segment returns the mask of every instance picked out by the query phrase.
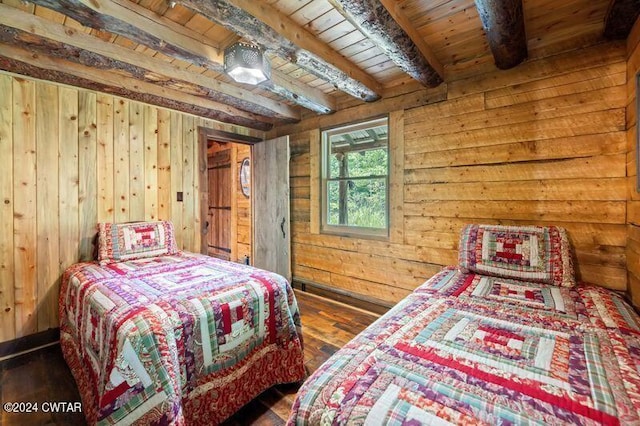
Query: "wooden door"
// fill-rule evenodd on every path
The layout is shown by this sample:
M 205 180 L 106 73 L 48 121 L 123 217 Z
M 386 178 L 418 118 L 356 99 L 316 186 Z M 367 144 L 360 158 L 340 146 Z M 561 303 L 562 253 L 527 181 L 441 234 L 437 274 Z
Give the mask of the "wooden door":
M 290 236 L 289 158 L 289 140 L 287 136 L 253 144 L 252 191 L 253 219 L 253 265 L 263 269 L 278 273 L 291 281 Z
M 229 260 L 231 252 L 231 205 L 232 201 L 231 186 L 232 173 L 231 172 L 231 149 L 218 150 L 208 157 L 208 174 L 209 196 L 208 216 L 207 220 L 209 224 L 207 233 L 208 245 L 207 251 L 210 256 L 214 256 L 222 259 Z

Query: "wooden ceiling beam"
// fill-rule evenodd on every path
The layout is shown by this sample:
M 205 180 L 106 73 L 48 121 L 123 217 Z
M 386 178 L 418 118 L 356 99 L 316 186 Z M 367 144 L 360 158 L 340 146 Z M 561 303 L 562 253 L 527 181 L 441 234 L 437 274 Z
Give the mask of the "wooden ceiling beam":
M 442 83 L 444 74 L 442 65 L 437 59 L 429 47 L 419 35 L 404 14 L 393 0 L 328 0 L 332 5 L 348 20 L 366 36 L 371 40 L 400 68 L 417 81 L 428 87 L 435 87 Z
M 611 0 L 605 18 L 604 38 L 615 39 L 623 40 L 627 38 L 640 13 L 640 0 Z
M 207 44 L 202 35 L 176 23 L 128 0 L 29 0 L 34 4 L 48 8 L 70 17 L 86 26 L 116 34 L 153 49 L 167 56 L 173 57 L 220 73 L 224 73 L 223 56 L 218 46 Z M 330 113 L 336 110 L 335 100 L 321 91 L 311 87 L 292 84 L 287 76 L 274 69 L 271 81 L 261 87 L 303 107 L 322 114 Z
M 494 58 L 495 64 L 499 69 L 511 69 L 526 59 L 528 54 L 522 0 L 474 0 Z
M 0 4 L 0 37 L 6 43 L 13 42 L 28 49 L 52 56 L 59 51 L 62 58 L 104 69 L 123 70 L 144 81 L 165 86 L 179 87 L 189 93 L 207 98 L 255 114 L 290 122 L 301 120 L 299 111 L 287 105 L 200 74 L 185 70 L 159 59 L 153 58 L 102 40 L 84 33 L 8 6 Z
M 281 57 L 296 64 L 308 72 L 328 82 L 338 89 L 359 99 L 369 102 L 379 99 L 383 89 L 381 84 L 350 61 L 291 19 L 266 2 L 251 0 L 176 0 L 182 5 L 198 12 L 209 19 L 237 33 Z
M 235 108 L 176 90 L 141 81 L 110 70 L 102 70 L 80 64 L 63 59 L 35 53 L 13 44 L 0 43 L 0 69 L 10 72 L 36 78 L 112 94 L 129 99 L 212 119 L 222 122 L 246 127 L 264 131 L 269 130 L 273 127 L 272 123 L 263 121 L 264 117 L 260 117 Z

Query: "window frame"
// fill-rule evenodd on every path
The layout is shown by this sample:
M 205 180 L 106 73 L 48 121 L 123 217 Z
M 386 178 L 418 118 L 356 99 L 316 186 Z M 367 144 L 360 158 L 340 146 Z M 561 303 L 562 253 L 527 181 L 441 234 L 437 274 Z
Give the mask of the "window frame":
M 350 236 L 388 240 L 391 226 L 390 207 L 391 144 L 391 134 L 390 119 L 388 115 L 384 115 L 366 120 L 320 129 L 320 217 L 320 233 L 344 236 Z M 376 127 L 383 125 L 387 125 L 387 142 L 386 146 L 387 152 L 386 173 L 384 177 L 380 175 L 372 175 L 365 177 L 359 177 L 351 179 L 384 179 L 385 185 L 385 228 L 377 228 L 328 224 L 328 183 L 334 181 L 340 181 L 339 178 L 329 178 L 330 154 L 330 148 L 329 139 L 334 135 Z

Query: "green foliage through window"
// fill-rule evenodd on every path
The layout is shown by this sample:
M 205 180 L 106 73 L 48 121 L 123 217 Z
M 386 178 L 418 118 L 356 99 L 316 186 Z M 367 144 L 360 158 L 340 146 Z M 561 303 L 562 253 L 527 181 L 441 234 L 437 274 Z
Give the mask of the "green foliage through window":
M 325 228 L 348 228 L 355 232 L 357 229 L 372 230 L 375 235 L 388 229 L 388 170 L 389 166 L 388 143 L 388 129 L 387 118 L 323 131 L 323 183 L 324 187 L 323 206 L 324 213 L 323 222 Z

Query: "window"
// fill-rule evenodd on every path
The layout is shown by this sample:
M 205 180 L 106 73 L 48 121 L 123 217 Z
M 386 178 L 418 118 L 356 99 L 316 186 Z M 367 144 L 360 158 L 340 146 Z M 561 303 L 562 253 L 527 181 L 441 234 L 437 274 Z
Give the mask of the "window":
M 389 168 L 388 117 L 322 131 L 322 200 L 321 204 L 322 216 L 322 231 L 330 233 L 381 236 L 388 236 L 389 220 L 388 206 Z

